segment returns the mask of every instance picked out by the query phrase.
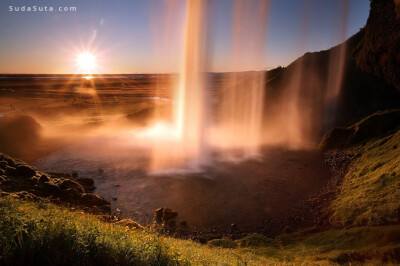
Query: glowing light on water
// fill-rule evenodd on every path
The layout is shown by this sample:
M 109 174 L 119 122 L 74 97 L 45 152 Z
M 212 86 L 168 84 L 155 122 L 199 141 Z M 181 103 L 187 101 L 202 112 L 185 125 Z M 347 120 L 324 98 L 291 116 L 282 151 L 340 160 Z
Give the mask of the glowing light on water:
M 181 137 L 179 133 L 173 125 L 165 122 L 158 122 L 153 125 L 142 130 L 137 133 L 135 130 L 134 132 L 138 137 L 138 138 L 150 140 L 154 142 L 158 139 L 162 139 L 163 142 L 173 141 L 174 142 L 180 141 Z

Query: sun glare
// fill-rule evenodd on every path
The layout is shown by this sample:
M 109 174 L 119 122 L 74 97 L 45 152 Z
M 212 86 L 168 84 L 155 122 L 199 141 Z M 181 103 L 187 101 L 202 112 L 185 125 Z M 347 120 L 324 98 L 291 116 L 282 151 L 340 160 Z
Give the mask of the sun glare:
M 76 58 L 76 62 L 80 72 L 83 74 L 92 74 L 95 70 L 97 66 L 97 60 L 95 55 L 89 52 L 81 52 L 83 53 L 79 53 Z

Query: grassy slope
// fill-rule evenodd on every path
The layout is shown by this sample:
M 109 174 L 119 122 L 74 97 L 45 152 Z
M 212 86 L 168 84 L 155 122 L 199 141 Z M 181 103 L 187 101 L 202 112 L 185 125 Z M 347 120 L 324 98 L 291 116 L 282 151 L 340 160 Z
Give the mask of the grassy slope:
M 316 232 L 311 229 L 291 234 L 284 234 L 272 240 L 259 235 L 252 235 L 236 242 L 226 240 L 231 247 L 237 244 L 238 248 L 223 248 L 208 245 L 202 245 L 186 240 L 180 240 L 159 235 L 155 232 L 131 229 L 99 220 L 96 216 L 79 212 L 75 212 L 43 201 L 36 203 L 23 201 L 9 197 L 2 197 L 0 201 L 0 263 L 25 265 L 31 263 L 58 265 L 183 265 L 191 264 L 220 265 L 247 265 L 284 264 L 300 263 L 311 264 L 329 264 L 379 259 L 393 260 L 396 256 L 396 251 L 400 250 L 400 226 L 374 227 L 366 227 L 320 232 Z
M 399 223 L 400 219 L 400 130 L 397 133 L 384 137 L 371 140 L 365 145 L 359 145 L 348 149 L 349 152 L 357 155 L 355 159 L 351 164 L 349 168 L 349 172 L 345 176 L 341 192 L 331 206 L 333 213 L 331 220 L 334 224 L 341 225 L 378 225 Z
M 262 264 L 266 261 L 261 257 L 248 252 L 244 253 L 228 250 L 221 250 L 215 253 L 215 249 L 200 245 L 190 241 L 186 241 L 160 236 L 154 232 L 130 229 L 126 227 L 112 224 L 99 220 L 96 216 L 84 213 L 76 212 L 43 201 L 38 203 L 28 202 L 3 196 L 0 200 L 0 256 L 6 263 L 24 265 L 31 263 L 59 265 L 167 265 L 196 263 L 219 264 L 225 263 L 232 264 L 238 263 Z

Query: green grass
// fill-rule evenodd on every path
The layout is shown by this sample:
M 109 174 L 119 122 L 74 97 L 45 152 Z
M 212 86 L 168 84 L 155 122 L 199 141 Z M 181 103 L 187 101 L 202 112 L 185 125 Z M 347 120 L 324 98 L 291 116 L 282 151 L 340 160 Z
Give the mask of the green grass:
M 189 241 L 165 237 L 149 230 L 137 230 L 125 226 L 117 225 L 101 221 L 95 215 L 77 212 L 42 201 L 37 203 L 24 201 L 10 197 L 2 197 L 0 201 L 0 264 L 4 263 L 10 265 L 48 264 L 53 265 L 152 265 L 223 264 L 231 265 L 240 264 L 265 264 L 265 259 L 250 252 L 242 253 L 238 251 L 232 252 L 228 250 L 216 251 L 216 249 Z
M 213 241 L 206 246 L 187 240 L 181 240 L 163 236 L 150 229 L 133 229 L 128 226 L 123 226 L 102 221 L 97 216 L 60 207 L 44 201 L 28 202 L 8 196 L 0 198 L 0 264 L 11 265 L 127 265 L 249 265 L 284 264 L 325 265 L 351 262 L 398 261 L 400 252 L 400 226 L 370 227 L 353 228 L 348 230 L 333 230 L 322 232 L 312 229 L 290 234 L 284 234 L 273 239 L 256 234 L 250 235 L 240 240 L 234 241 L 226 239 Z
M 28 263 L 36 264 L 65 265 L 111 265 L 117 263 L 123 265 L 147 263 L 154 264 L 168 264 L 176 258 L 167 253 L 167 249 L 163 248 L 163 243 L 156 234 L 139 233 L 122 227 L 113 226 L 103 222 L 90 215 L 76 213 L 43 202 L 37 203 L 29 203 L 4 197 L 0 202 L 0 228 L 1 232 L 0 239 L 0 250 L 5 263 L 24 265 Z
M 331 220 L 333 224 L 341 226 L 378 225 L 382 225 L 399 223 L 400 219 L 400 130 L 396 133 L 382 138 L 371 140 L 366 144 L 353 147 L 347 151 L 357 155 L 355 159 L 349 166 L 349 171 L 345 176 L 340 194 L 333 202 L 330 207 L 333 213 Z

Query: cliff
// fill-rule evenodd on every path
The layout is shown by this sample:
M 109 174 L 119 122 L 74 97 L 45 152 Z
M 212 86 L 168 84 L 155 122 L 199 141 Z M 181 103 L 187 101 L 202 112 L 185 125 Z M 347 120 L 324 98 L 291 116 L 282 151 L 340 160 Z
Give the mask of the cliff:
M 371 5 L 370 14 L 365 29 L 364 37 L 360 43 L 355 58 L 357 65 L 363 70 L 385 80 L 388 83 L 400 89 L 400 0 L 380 0 L 378 1 L 371 1 Z
M 299 116 L 304 118 L 303 124 L 308 123 L 311 128 L 307 134 L 314 140 L 318 140 L 321 136 L 334 127 L 346 127 L 380 110 L 400 108 L 400 7 L 399 0 L 395 0 L 397 4 L 392 0 L 372 0 L 370 14 L 366 26 L 357 33 L 344 42 L 328 50 L 305 54 L 286 67 L 272 70 L 267 73 L 267 85 L 265 117 L 277 116 L 275 107 L 289 104 L 285 100 L 289 99 L 295 91 L 299 95 L 297 101 L 299 113 L 307 110 Z M 340 84 L 340 90 L 336 97 L 327 102 L 328 90 L 333 80 L 330 76 L 332 72 L 332 62 L 340 55 L 340 50 L 344 50 L 343 73 Z M 297 86 L 296 90 L 290 89 L 293 85 Z

